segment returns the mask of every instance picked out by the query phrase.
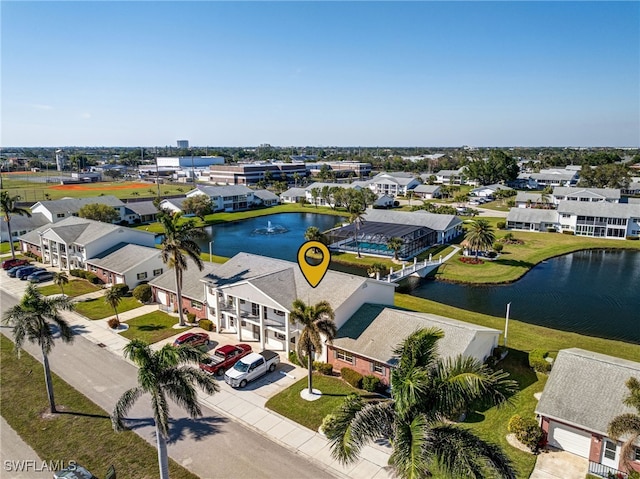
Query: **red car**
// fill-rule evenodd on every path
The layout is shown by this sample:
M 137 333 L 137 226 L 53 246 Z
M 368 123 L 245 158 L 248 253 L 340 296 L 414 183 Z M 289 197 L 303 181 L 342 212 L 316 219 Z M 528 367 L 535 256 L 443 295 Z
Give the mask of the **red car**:
M 17 266 L 23 266 L 28 265 L 30 264 L 28 260 L 22 259 L 10 259 L 3 261 L 1 265 L 3 270 L 7 270 Z
M 210 341 L 208 334 L 204 333 L 185 333 L 179 337 L 174 341 L 173 346 L 185 346 L 199 347 L 205 345 L 209 345 Z
M 234 346 L 230 345 L 223 346 L 215 350 L 214 354 L 202 361 L 199 365 L 202 370 L 211 374 L 224 375 L 225 371 L 231 368 L 241 358 L 252 352 L 251 346 L 247 344 L 239 344 Z

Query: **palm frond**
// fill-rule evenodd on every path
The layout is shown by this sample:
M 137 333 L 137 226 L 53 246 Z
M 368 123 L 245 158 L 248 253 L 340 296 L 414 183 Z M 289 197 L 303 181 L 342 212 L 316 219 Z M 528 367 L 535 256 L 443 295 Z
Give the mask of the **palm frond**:
M 169 436 L 169 407 L 164 393 L 162 389 L 158 389 L 155 394 L 151 394 L 152 402 L 152 408 L 155 421 L 159 431 L 166 440 Z
M 406 338 L 393 352 L 400 357 L 398 368 L 403 369 L 415 366 L 422 367 L 426 367 L 432 364 L 437 357 L 437 344 L 438 340 L 444 337 L 444 333 L 439 328 L 424 328 L 416 331 Z
M 417 415 L 411 422 L 400 421 L 396 426 L 396 432 L 393 445 L 393 451 L 389 459 L 389 463 L 394 469 L 397 475 L 405 479 L 421 479 L 431 475 L 429 468 L 430 463 L 428 454 L 426 454 L 427 446 L 430 436 L 430 432 L 426 418 L 422 415 Z
M 412 408 L 419 406 L 425 403 L 425 399 L 429 392 L 430 387 L 429 372 L 423 368 L 416 367 L 406 370 L 395 369 L 391 371 L 391 377 L 392 393 L 396 406 L 397 413 L 401 416 L 408 415 Z
M 128 390 L 120 397 L 115 406 L 111 418 L 114 430 L 119 431 L 125 429 L 123 422 L 124 418 L 130 409 L 137 400 L 144 392 L 140 387 L 135 387 Z

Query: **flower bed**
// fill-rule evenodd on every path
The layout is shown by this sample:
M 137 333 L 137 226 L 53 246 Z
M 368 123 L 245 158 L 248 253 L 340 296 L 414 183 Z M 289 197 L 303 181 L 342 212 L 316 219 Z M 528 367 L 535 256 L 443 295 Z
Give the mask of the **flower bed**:
M 484 261 L 481 259 L 473 257 L 468 257 L 464 256 L 459 258 L 460 261 L 466 264 L 484 264 Z

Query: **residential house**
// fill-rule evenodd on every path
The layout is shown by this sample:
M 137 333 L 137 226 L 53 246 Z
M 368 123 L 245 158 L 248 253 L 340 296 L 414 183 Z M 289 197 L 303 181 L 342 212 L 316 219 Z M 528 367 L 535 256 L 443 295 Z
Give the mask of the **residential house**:
M 392 369 L 397 366 L 399 358 L 394 352 L 401 342 L 417 330 L 425 328 L 436 328 L 444 332 L 444 337 L 437 342 L 437 350 L 441 358 L 454 358 L 460 355 L 472 357 L 483 362 L 498 344 L 501 331 L 432 314 L 408 311 L 377 304 L 365 304 L 358 309 L 340 328 L 332 344 L 328 346 L 329 351 L 328 360 L 337 372 L 344 367 L 352 368 L 364 375 L 375 375 L 386 385 L 390 385 L 390 374 Z
M 460 185 L 469 184 L 468 179 L 465 175 L 465 167 L 462 167 L 456 170 L 441 170 L 435 173 L 436 178 L 435 183 L 447 185 Z
M 620 203 L 569 201 L 564 200 L 559 202 L 557 209 L 560 219 L 560 224 L 563 231 L 572 231 L 577 235 L 621 239 L 628 237 L 640 237 L 640 204 L 629 203 L 629 204 Z
M 640 195 L 640 182 L 633 181 L 626 187 L 621 189 L 621 193 L 624 195 L 631 196 Z
M 395 284 L 328 270 L 320 283 L 314 289 L 305 279 L 297 263 L 240 252 L 224 264 L 217 265 L 203 280 L 209 317 L 216 325 L 217 331 L 234 333 L 238 340 L 249 339 L 259 341 L 261 348 L 279 349 L 288 352 L 294 349 L 302 327 L 290 322 L 293 301 L 300 299 L 310 306 L 327 300 L 335 313 L 335 323 L 339 329 L 364 303 L 375 302 L 392 306 L 394 299 Z M 326 362 L 326 350 L 318 355 Z
M 620 189 L 602 188 L 561 187 L 554 187 L 552 197 L 553 203 L 557 205 L 561 201 L 601 202 L 620 203 L 621 193 Z
M 300 188 L 294 187 L 296 188 L 291 188 L 280 194 L 280 200 L 284 203 L 297 203 L 301 202 L 306 199 L 306 188 Z
M 609 437 L 607 433 L 608 426 L 612 419 L 622 414 L 637 414 L 636 410 L 624 404 L 623 400 L 630 393 L 625 384 L 632 376 L 640 381 L 640 363 L 613 357 L 576 348 L 559 350 L 535 413 L 540 417 L 541 428 L 546 432 L 549 445 L 561 449 L 589 460 L 589 472 L 604 477 L 617 477 L 618 471 L 626 471 L 620 452 L 622 443 Z M 633 455 L 633 468 L 640 471 L 640 443 L 637 443 Z
M 255 200 L 254 190 L 242 185 L 231 185 L 227 186 L 199 186 L 195 189 L 187 193 L 186 197 L 189 198 L 198 195 L 207 195 L 212 201 L 214 211 L 224 211 L 228 212 L 245 210 L 250 208 L 254 204 Z
M 213 272 L 218 265 L 210 263 L 204 263 L 202 272 L 192 262 L 188 262 L 188 267 L 183 272 L 183 282 L 182 286 L 183 308 L 188 313 L 193 313 L 199 319 L 204 319 L 208 318 L 206 293 L 202 281 L 205 277 Z M 165 268 L 164 273 L 151 279 L 148 284 L 152 287 L 153 298 L 159 305 L 161 310 L 171 312 L 177 312 L 178 306 L 175 278 L 175 270 Z
M 517 208 L 529 208 L 542 205 L 544 199 L 541 193 L 533 193 L 518 191 L 515 197 L 514 201 Z M 550 194 L 548 200 L 550 205 L 553 204 Z
M 415 196 L 415 197 L 423 199 L 430 199 L 441 198 L 442 195 L 441 190 L 441 186 L 439 185 L 420 184 L 412 190 Z
M 34 213 L 30 216 L 32 217 L 16 215 L 11 215 L 11 226 L 12 240 L 17 241 L 19 236 L 21 236 L 41 226 L 51 223 L 45 215 L 41 213 Z M 0 242 L 9 242 L 9 234 L 6 221 L 2 219 L 0 222 Z
M 125 204 L 125 214 L 127 217 L 129 222 L 135 224 L 141 224 L 155 222 L 157 219 L 158 210 L 152 201 L 130 201 Z
M 542 169 L 537 173 L 531 173 L 529 179 L 535 189 L 542 189 L 548 186 L 554 187 L 561 186 L 568 187 L 576 185 L 579 178 L 579 170 L 571 169 Z
M 389 208 L 393 207 L 395 199 L 391 196 L 385 195 L 380 195 L 373 203 L 373 208 Z
M 272 206 L 277 206 L 280 202 L 280 197 L 274 193 L 270 191 L 265 189 L 259 190 L 254 190 L 254 205 L 267 207 Z
M 155 247 L 155 235 L 148 232 L 111 224 L 75 217 L 68 217 L 56 223 L 42 226 L 20 237 L 20 250 L 24 252 L 29 251 L 41 257 L 44 263 L 64 270 L 77 269 L 86 269 L 87 260 L 96 256 L 120 243 L 134 244 L 151 247 Z
M 537 231 L 548 232 L 549 230 L 560 231 L 559 216 L 557 211 L 552 209 L 522 208 L 511 208 L 507 217 L 507 229 L 526 231 Z
M 161 258 L 161 252 L 157 248 L 132 244 L 120 243 L 85 261 L 86 269 L 94 273 L 108 286 L 116 284 L 126 284 L 132 289 L 142 283 L 162 274 L 166 267 Z
M 173 213 L 178 212 L 183 212 L 183 204 L 186 198 L 166 198 L 161 201 L 159 205 L 161 210 L 167 210 Z
M 472 189 L 469 194 L 476 197 L 489 198 L 494 198 L 497 192 L 501 190 L 508 191 L 513 189 L 507 186 L 499 184 L 494 184 L 490 185 L 482 186 Z
M 57 200 L 48 200 L 35 203 L 31 208 L 32 213 L 41 213 L 52 223 L 58 222 L 66 218 L 77 215 L 81 208 L 89 204 L 101 204 L 109 206 L 115 209 L 118 214 L 118 218 L 114 223 L 126 220 L 125 204 L 119 199 L 114 196 L 107 195 L 103 196 L 86 198 L 65 198 Z
M 353 184 L 332 183 L 320 182 L 315 182 L 305 188 L 306 194 L 306 199 L 308 203 L 323 206 L 333 206 L 333 199 L 331 195 L 327 198 L 323 197 L 322 192 L 334 188 L 353 188 L 357 190 L 361 190 L 361 186 Z M 317 198 L 314 199 L 313 193 L 315 190 L 318 194 Z
M 378 195 L 387 195 L 393 197 L 406 195 L 406 192 L 421 184 L 412 174 L 403 172 L 391 172 L 389 173 L 381 173 L 372 178 L 369 182 L 369 188 Z

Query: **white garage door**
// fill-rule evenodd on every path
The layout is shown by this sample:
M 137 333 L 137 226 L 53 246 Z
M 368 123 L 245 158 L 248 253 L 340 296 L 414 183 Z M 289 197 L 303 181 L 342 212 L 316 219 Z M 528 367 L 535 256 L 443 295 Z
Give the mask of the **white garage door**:
M 591 444 L 591 434 L 569 426 L 551 421 L 549 428 L 549 444 L 582 457 L 588 458 Z
M 157 298 L 159 303 L 165 305 L 167 305 L 167 296 L 166 292 L 158 290 L 157 293 Z

